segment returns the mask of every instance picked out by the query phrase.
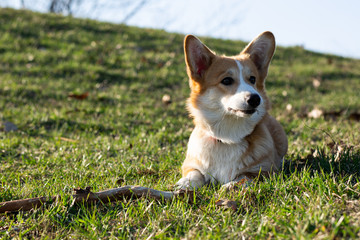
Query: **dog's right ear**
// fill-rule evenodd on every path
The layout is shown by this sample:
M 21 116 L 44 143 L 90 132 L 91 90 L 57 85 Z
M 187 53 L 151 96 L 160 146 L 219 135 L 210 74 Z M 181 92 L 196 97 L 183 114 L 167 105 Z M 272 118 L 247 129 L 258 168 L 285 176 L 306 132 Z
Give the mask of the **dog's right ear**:
M 184 43 L 185 61 L 187 66 L 187 70 L 188 74 L 191 79 L 199 81 L 199 80 L 203 79 L 204 75 L 206 71 L 210 66 L 215 56 L 215 54 L 199 40 L 199 39 L 192 35 L 187 35 L 185 38 Z
M 270 32 L 263 32 L 252 41 L 248 45 L 241 53 L 248 54 L 250 58 L 253 62 L 257 68 L 259 72 L 261 78 L 264 79 L 267 75 L 269 65 L 274 53 L 275 49 L 275 39 L 274 35 Z

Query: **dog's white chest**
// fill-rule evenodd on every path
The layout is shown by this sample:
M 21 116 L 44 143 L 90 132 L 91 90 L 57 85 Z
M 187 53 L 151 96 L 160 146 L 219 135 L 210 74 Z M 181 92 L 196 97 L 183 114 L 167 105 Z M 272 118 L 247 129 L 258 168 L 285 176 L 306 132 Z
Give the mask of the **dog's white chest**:
M 193 157 L 198 160 L 198 166 L 197 167 L 205 177 L 205 182 L 218 182 L 222 184 L 226 183 L 230 181 L 234 180 L 244 167 L 244 165 L 242 161 L 242 157 L 248 147 L 248 143 L 243 139 L 240 143 L 234 144 L 226 144 L 218 141 L 208 136 L 201 135 L 197 133 L 196 128 L 190 138 L 188 146 L 188 155 Z

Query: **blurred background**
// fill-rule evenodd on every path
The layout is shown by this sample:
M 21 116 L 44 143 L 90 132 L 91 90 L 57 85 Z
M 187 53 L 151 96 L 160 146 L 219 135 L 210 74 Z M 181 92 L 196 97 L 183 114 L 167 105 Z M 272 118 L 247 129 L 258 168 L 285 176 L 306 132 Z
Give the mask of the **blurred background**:
M 300 46 L 308 50 L 319 52 L 360 59 L 360 33 L 359 29 L 360 17 L 358 13 L 360 6 L 360 1 L 356 0 L 339 1 L 331 0 L 303 0 L 299 1 L 273 0 L 224 0 L 220 1 L 214 0 L 122 0 L 0 0 L 0 7 L 23 8 L 41 12 L 53 12 L 76 17 L 93 19 L 97 20 L 143 27 L 162 29 L 167 31 L 226 39 L 249 41 L 262 32 L 269 30 L 275 34 L 278 45 L 287 46 Z

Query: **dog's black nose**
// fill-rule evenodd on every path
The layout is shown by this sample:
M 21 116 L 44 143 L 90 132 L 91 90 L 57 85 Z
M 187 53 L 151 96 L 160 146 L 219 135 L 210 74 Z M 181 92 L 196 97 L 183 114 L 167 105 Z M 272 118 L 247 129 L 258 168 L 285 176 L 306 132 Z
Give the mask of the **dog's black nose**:
M 250 94 L 247 98 L 246 100 L 249 105 L 254 108 L 255 108 L 260 105 L 261 100 L 260 96 L 257 94 Z

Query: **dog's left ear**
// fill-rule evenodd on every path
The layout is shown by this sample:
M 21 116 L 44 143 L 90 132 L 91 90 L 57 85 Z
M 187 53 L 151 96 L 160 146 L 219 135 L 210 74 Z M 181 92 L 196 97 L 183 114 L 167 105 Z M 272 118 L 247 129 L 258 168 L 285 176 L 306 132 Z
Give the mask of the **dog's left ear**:
M 248 45 L 242 52 L 241 54 L 248 54 L 256 66 L 259 72 L 261 78 L 264 79 L 267 75 L 269 65 L 274 53 L 275 49 L 275 39 L 274 35 L 270 32 L 263 32 L 252 41 Z

